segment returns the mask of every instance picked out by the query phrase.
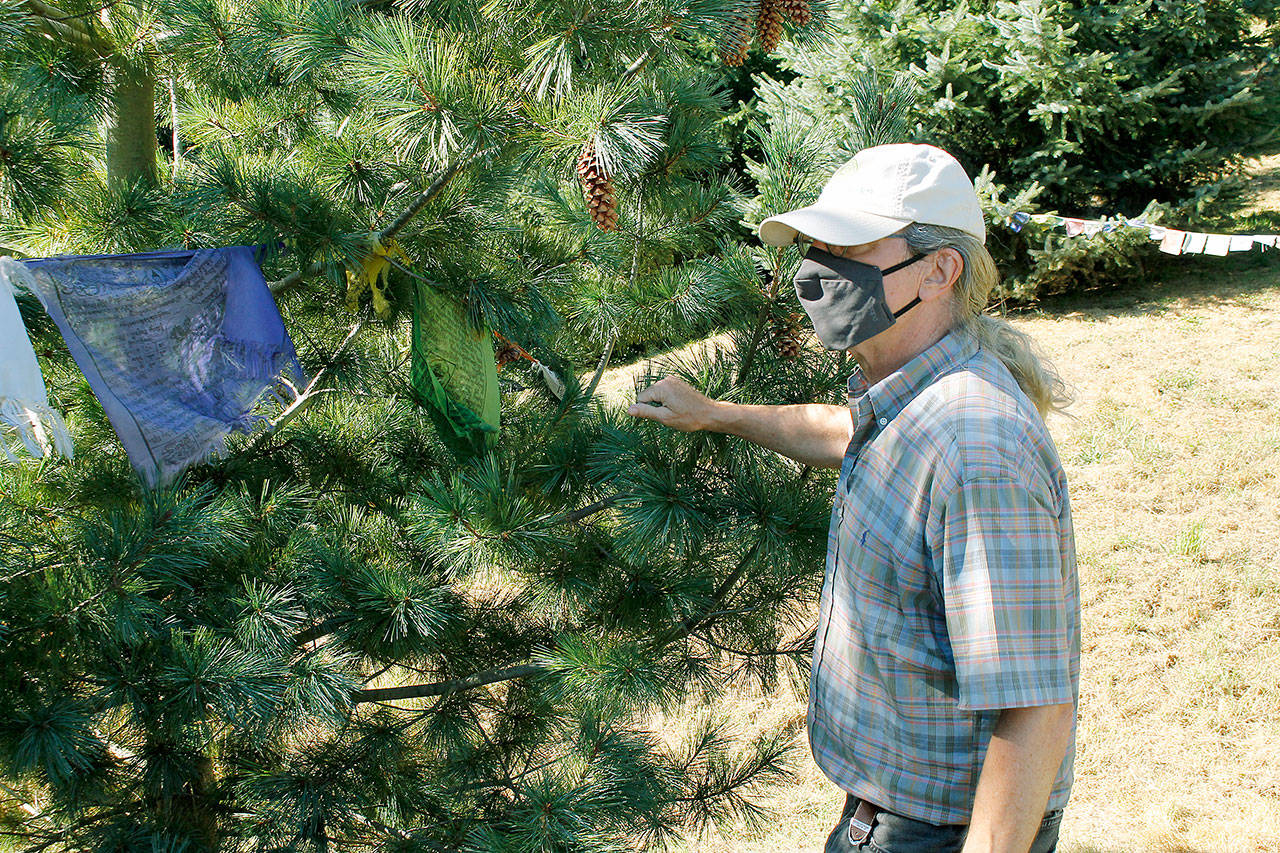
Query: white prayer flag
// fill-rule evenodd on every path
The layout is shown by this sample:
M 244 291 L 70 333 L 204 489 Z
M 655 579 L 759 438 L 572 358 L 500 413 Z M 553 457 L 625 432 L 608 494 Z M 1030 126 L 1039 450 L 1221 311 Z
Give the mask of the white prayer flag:
M 1205 254 L 1221 256 L 1225 256 L 1229 250 L 1231 241 L 1230 236 L 1214 234 L 1215 235 L 1209 235 L 1204 250 Z
M 1199 254 L 1204 252 L 1207 240 L 1209 235 L 1202 233 L 1198 233 L 1192 232 L 1187 235 L 1183 248 L 1183 253 Z
M 1184 240 L 1187 236 L 1186 232 L 1174 229 L 1165 229 L 1160 247 L 1160 251 L 1170 254 L 1177 255 L 1181 254 Z
M 1263 247 L 1264 249 L 1277 247 L 1277 237 L 1274 235 L 1254 235 L 1253 239 L 1255 243 Z
M 20 261 L 0 256 L 0 452 L 10 461 L 17 461 L 9 439 L 11 431 L 32 457 L 42 458 L 56 452 L 69 459 L 73 457 L 72 441 L 61 415 L 49 406 L 43 377 L 14 296 L 19 286 L 36 293 L 30 272 Z
M 534 361 L 530 366 L 531 373 L 540 376 L 546 384 L 553 395 L 558 399 L 562 400 L 566 392 L 566 387 L 564 383 L 556 373 L 550 368 L 538 361 Z
M 1086 221 L 1083 226 L 1083 232 L 1085 236 L 1092 237 L 1102 232 L 1104 226 L 1102 222 L 1098 221 Z
M 1249 235 L 1231 235 L 1230 251 L 1250 251 L 1253 246 L 1253 237 Z

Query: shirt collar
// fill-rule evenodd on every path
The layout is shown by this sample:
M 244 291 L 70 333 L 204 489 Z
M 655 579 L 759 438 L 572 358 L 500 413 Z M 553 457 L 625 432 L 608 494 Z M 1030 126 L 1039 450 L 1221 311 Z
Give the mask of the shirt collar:
M 971 359 L 977 352 L 979 347 L 975 337 L 960 330 L 952 330 L 941 339 L 875 385 L 869 387 L 860 366 L 856 367 L 848 382 L 850 402 L 861 411 L 869 405 L 870 412 L 881 425 L 893 419 L 913 399 L 938 378 Z

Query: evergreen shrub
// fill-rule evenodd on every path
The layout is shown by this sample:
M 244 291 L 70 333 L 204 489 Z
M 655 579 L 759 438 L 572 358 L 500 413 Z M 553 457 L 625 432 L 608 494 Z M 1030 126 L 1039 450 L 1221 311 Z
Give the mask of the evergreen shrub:
M 930 142 L 951 151 L 978 179 L 986 198 L 992 248 L 1008 277 L 1001 296 L 1019 299 L 1124 281 L 1141 272 L 1141 259 L 1154 251 L 1140 231 L 1084 240 L 1033 226 L 1016 233 L 1006 226 L 1007 213 L 1017 210 L 1090 218 L 1120 215 L 1191 224 L 1211 209 L 1244 159 L 1275 147 L 1280 101 L 1277 73 L 1277 3 L 1272 0 L 974 0 L 955 4 L 928 0 L 848 0 L 832 11 L 831 41 L 823 46 L 785 46 L 782 51 L 787 80 L 761 79 L 761 109 L 773 122 L 789 110 L 829 132 L 833 160 L 851 155 L 866 134 L 863 125 L 904 97 L 911 102 L 901 141 Z M 870 75 L 885 91 L 869 111 L 859 83 Z

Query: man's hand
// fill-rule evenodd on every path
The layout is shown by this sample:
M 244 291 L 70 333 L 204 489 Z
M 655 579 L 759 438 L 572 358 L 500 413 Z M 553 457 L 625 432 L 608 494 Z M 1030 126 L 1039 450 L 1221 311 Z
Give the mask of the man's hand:
M 679 377 L 667 377 L 638 392 L 636 402 L 628 408 L 628 415 L 657 421 L 666 426 L 682 431 L 692 431 L 714 429 L 715 425 L 714 415 L 721 404 L 705 396 Z

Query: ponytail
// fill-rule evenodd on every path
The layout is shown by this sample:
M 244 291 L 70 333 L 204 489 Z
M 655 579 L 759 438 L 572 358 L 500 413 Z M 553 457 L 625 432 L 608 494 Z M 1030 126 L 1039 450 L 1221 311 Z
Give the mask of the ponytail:
M 1043 417 L 1051 411 L 1063 411 L 1072 400 L 1065 383 L 1053 365 L 1044 357 L 1030 337 L 1003 319 L 986 312 L 986 307 L 991 291 L 1000 279 L 993 257 L 977 237 L 955 228 L 915 223 L 900 232 L 913 252 L 925 254 L 947 248 L 955 249 L 962 256 L 963 268 L 952 292 L 956 326 L 972 336 L 1003 363 Z

